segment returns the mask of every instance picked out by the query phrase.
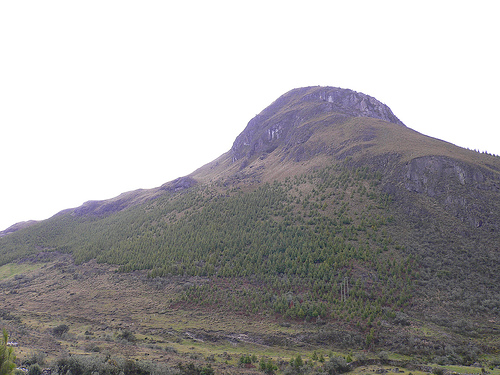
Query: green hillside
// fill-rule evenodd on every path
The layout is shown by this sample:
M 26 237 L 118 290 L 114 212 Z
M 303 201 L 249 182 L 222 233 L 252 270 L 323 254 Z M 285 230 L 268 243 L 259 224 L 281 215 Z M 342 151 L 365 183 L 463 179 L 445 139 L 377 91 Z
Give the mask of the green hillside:
M 348 90 L 314 87 L 293 90 L 277 100 L 251 121 L 227 153 L 189 175 L 155 189 L 130 192 L 108 201 L 88 202 L 79 208 L 66 210 L 49 219 L 0 237 L 0 266 L 46 252 L 70 254 L 78 265 L 91 261 L 118 266 L 120 272 L 144 271 L 151 282 L 165 283 L 182 278 L 191 280 L 188 285 L 171 293 L 163 308 L 175 311 L 194 310 L 233 317 L 241 314 L 251 321 L 261 319 L 288 324 L 310 324 L 316 327 L 333 327 L 342 334 L 318 342 L 327 342 L 339 348 L 376 351 L 380 350 L 439 358 L 444 362 L 470 364 L 482 353 L 493 353 L 500 349 L 500 248 L 500 157 L 469 151 L 410 130 L 376 99 Z

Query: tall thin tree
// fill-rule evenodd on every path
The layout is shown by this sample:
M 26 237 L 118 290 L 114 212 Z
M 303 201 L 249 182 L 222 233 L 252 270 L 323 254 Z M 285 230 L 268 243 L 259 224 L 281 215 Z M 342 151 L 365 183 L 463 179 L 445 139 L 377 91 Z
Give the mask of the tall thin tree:
M 15 362 L 14 364 L 15 357 L 13 349 L 11 346 L 8 346 L 8 335 L 7 331 L 3 328 L 3 333 L 2 340 L 0 343 L 0 375 L 9 375 L 13 373 L 13 371 L 16 367 Z

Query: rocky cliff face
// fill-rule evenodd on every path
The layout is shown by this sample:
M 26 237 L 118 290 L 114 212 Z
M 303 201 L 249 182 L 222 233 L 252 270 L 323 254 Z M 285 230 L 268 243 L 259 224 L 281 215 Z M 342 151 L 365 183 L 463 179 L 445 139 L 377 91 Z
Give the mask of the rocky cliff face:
M 434 199 L 455 216 L 467 222 L 472 226 L 477 228 L 482 227 L 492 231 L 500 231 L 500 223 L 497 216 L 500 209 L 498 197 L 500 196 L 500 175 L 491 171 L 467 164 L 451 158 L 442 156 L 426 156 L 411 160 L 406 167 L 404 179 L 404 186 L 408 191 L 427 195 Z
M 303 101 L 316 101 L 321 100 L 329 104 L 326 107 L 328 111 L 341 113 L 355 117 L 368 117 L 381 119 L 385 121 L 405 126 L 392 112 L 390 108 L 373 97 L 347 89 L 333 88 L 326 87 L 316 91 L 303 97 Z
M 245 129 L 236 139 L 231 149 L 233 162 L 245 158 L 250 158 L 257 154 L 264 154 L 272 152 L 278 147 L 286 149 L 305 143 L 313 133 L 315 128 L 327 117 L 329 127 L 345 121 L 350 117 L 368 117 L 380 119 L 400 125 L 405 126 L 392 112 L 389 107 L 372 97 L 352 90 L 330 87 L 307 87 L 292 90 L 279 98 L 273 103 L 250 121 Z

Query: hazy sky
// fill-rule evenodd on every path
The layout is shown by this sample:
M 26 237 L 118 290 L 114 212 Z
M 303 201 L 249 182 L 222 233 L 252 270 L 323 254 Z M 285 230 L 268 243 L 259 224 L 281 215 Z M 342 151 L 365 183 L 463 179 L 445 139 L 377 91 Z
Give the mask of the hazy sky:
M 498 50 L 500 31 L 496 1 L 254 1 L 126 1 L 89 0 L 81 1 L 16 1 L 0 1 L 0 230 L 20 221 L 48 218 L 62 209 L 79 206 L 85 201 L 110 198 L 128 190 L 154 187 L 190 172 L 227 151 L 249 120 L 282 94 L 296 87 L 316 85 L 349 88 L 373 96 L 388 105 L 407 126 L 421 132 L 468 148 L 500 154 L 500 122 L 498 118 L 500 78 L 500 60 Z

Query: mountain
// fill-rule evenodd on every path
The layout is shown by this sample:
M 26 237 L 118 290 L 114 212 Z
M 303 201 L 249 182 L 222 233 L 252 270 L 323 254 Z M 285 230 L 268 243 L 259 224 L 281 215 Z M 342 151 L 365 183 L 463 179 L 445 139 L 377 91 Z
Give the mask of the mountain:
M 25 319 L 28 305 L 31 322 L 52 311 L 79 328 L 89 326 L 118 330 L 126 327 L 138 334 L 163 337 L 163 346 L 188 340 L 179 333 L 189 330 L 190 340 L 217 342 L 223 341 L 308 350 L 330 347 L 347 350 L 385 350 L 447 362 L 469 364 L 500 348 L 500 290 L 500 157 L 461 148 L 419 133 L 405 126 L 385 104 L 367 95 L 350 90 L 328 87 L 305 87 L 287 92 L 251 120 L 226 153 L 190 174 L 153 189 L 128 192 L 110 200 L 85 202 L 81 207 L 65 210 L 51 218 L 8 233 L 0 238 L 0 264 L 7 268 L 16 263 L 27 275 L 1 282 L 13 314 Z M 135 291 L 133 312 L 124 317 L 117 308 L 130 299 L 125 284 Z M 103 334 L 91 338 L 106 346 Z M 27 302 L 24 298 L 35 293 L 38 297 Z M 50 295 L 54 303 L 47 305 L 45 295 Z M 86 304 L 83 310 L 69 308 Z

